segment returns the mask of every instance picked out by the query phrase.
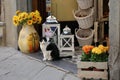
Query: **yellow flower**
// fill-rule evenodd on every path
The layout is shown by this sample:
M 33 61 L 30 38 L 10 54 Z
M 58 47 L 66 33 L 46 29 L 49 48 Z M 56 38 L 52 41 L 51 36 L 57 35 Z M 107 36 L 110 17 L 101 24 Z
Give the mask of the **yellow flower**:
M 103 52 L 104 50 L 104 46 L 103 45 L 99 45 L 98 48 L 102 50 Z
M 102 53 L 101 49 L 100 49 L 97 47 L 96 47 L 92 49 L 92 53 L 97 54 L 101 54 Z
M 29 15 L 25 12 L 24 11 L 21 15 L 22 19 L 26 19 L 28 16 Z
M 42 19 L 41 17 L 37 17 L 37 21 L 39 25 L 40 24 Z
M 99 48 L 96 52 L 96 54 L 101 54 L 102 52 Z
M 41 22 L 42 19 L 39 12 L 37 9 L 35 12 L 26 13 L 28 12 L 22 12 L 18 10 L 17 9 L 16 14 L 13 18 L 13 23 L 15 26 L 27 24 L 30 25 L 42 23 Z
M 100 48 L 103 53 L 106 53 L 108 51 L 108 47 L 102 46 L 104 45 L 99 45 L 98 48 Z
M 18 26 L 18 22 L 19 24 L 18 20 L 18 16 L 13 16 L 13 24 L 16 26 Z
M 36 23 L 37 21 L 37 19 L 35 15 L 33 15 L 32 18 L 33 23 Z
M 32 12 L 29 14 L 31 17 L 35 15 L 35 14 L 36 13 Z
M 39 11 L 37 9 L 35 12 L 36 15 L 40 15 Z
M 19 15 L 21 13 L 20 10 L 17 10 L 16 13 L 16 15 Z
M 13 16 L 13 20 L 18 20 L 18 16 Z
M 32 25 L 33 21 L 32 20 L 28 20 L 27 23 L 28 25 Z
M 16 20 L 14 20 L 13 23 L 15 26 L 18 26 L 19 22 Z
M 18 21 L 21 22 L 23 20 L 21 16 L 18 16 Z
M 108 46 L 106 47 L 104 47 L 104 52 L 106 53 L 108 50 L 109 49 Z

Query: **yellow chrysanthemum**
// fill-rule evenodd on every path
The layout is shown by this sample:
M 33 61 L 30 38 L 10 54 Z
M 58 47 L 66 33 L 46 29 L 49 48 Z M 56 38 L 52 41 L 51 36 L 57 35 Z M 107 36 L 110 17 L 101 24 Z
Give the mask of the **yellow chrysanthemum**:
M 104 45 L 100 45 L 97 47 L 101 49 L 103 53 L 107 53 L 105 52 L 108 51 L 108 47 L 102 46 Z
M 101 54 L 102 53 L 101 49 L 97 49 L 99 50 L 96 50 L 96 54 Z
M 104 50 L 104 46 L 103 45 L 99 45 L 98 48 L 102 50 L 103 52 Z
M 102 53 L 101 49 L 100 49 L 97 47 L 96 47 L 92 49 L 92 53 L 97 54 L 101 54 Z
M 108 46 L 106 47 L 104 47 L 104 52 L 106 53 L 108 50 Z
M 97 47 L 95 47 L 92 49 L 92 53 L 95 53 L 95 51 Z

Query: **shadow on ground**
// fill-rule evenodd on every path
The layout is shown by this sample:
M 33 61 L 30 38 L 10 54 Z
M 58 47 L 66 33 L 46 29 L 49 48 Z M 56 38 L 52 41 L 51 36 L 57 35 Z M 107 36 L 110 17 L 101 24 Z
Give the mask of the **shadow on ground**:
M 45 61 L 51 64 L 61 68 L 69 71 L 70 72 L 75 73 L 73 74 L 77 74 L 77 67 L 76 62 L 75 62 L 71 59 L 61 59 L 63 60 L 55 61 Z M 42 60 L 43 58 L 43 56 L 41 52 L 39 51 L 40 52 L 30 54 L 26 54 L 28 55 L 35 58 Z

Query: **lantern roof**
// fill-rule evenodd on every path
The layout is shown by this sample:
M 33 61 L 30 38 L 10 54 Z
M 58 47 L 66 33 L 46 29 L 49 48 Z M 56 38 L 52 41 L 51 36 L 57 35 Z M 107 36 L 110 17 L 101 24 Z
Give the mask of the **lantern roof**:
M 58 23 L 58 21 L 57 21 L 55 16 L 51 15 L 47 17 L 46 20 L 47 23 Z
M 67 35 L 65 34 L 71 34 L 71 29 L 66 25 L 64 29 L 63 30 L 63 34 Z
M 66 25 L 64 29 L 62 30 L 65 31 L 63 30 L 70 31 L 72 30 Z

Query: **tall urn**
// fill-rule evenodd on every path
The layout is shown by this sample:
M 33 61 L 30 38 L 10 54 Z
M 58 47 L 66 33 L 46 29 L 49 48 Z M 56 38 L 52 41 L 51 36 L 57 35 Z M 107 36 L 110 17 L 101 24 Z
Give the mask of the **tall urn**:
M 38 51 L 39 47 L 39 36 L 33 25 L 29 26 L 30 25 L 25 25 L 23 26 L 22 27 L 22 28 L 19 34 L 18 43 L 19 48 L 21 52 L 26 53 L 32 53 Z

